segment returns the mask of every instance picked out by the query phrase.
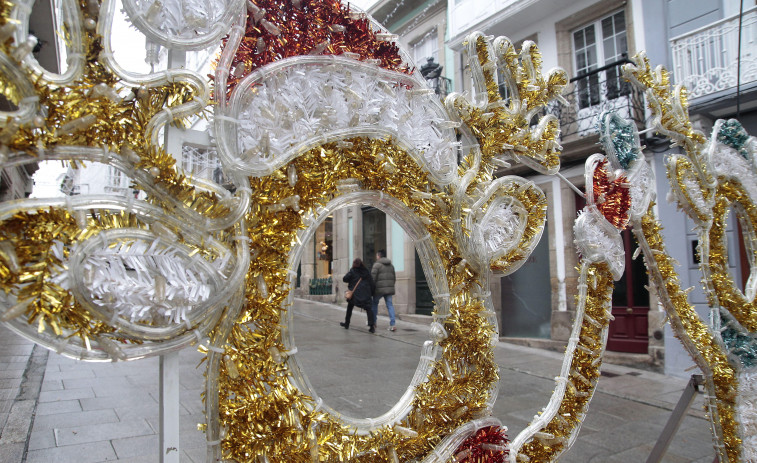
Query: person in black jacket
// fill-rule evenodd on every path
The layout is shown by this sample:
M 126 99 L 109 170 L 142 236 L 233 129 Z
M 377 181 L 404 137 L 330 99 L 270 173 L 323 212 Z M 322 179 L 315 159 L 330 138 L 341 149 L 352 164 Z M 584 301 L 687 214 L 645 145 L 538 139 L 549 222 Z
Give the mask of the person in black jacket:
M 375 316 L 372 309 L 373 282 L 370 273 L 360 258 L 356 258 L 349 272 L 344 276 L 343 281 L 348 284 L 348 289 L 353 291 L 352 297 L 348 302 L 345 322 L 340 322 L 341 326 L 348 330 L 353 309 L 355 305 L 366 310 L 371 333 L 375 333 Z

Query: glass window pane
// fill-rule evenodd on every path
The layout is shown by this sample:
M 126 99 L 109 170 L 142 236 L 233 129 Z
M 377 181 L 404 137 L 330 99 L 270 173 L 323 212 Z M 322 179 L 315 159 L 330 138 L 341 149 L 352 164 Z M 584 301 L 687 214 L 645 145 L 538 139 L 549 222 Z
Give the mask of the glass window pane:
M 603 40 L 604 50 L 605 64 L 615 61 L 617 57 L 615 47 L 615 41 L 611 38 L 606 38 Z
M 586 42 L 587 46 L 592 45 L 595 43 L 595 33 L 593 25 L 588 27 L 585 30 Z
M 612 303 L 613 307 L 625 307 L 628 305 L 627 282 L 627 275 L 624 273 L 620 280 L 617 282 L 615 284 L 612 295 Z
M 597 54 L 596 47 L 592 46 L 592 47 L 587 48 L 586 52 L 587 66 L 588 68 L 592 69 L 596 67 L 597 61 Z
M 648 276 L 642 259 L 638 258 L 632 261 L 633 283 L 633 298 L 635 307 L 649 307 L 649 293 L 646 287 L 648 284 Z M 634 247 L 638 247 L 638 246 L 634 238 Z
M 627 41 L 627 37 L 625 32 L 621 33 L 623 34 L 619 34 L 616 41 L 617 45 L 617 51 L 618 55 L 629 52 L 628 51 Z
M 586 57 L 584 52 L 578 54 L 576 58 L 577 60 L 577 71 L 580 72 L 584 71 L 586 67 L 587 63 L 586 62 Z
M 584 34 L 583 30 L 581 30 L 574 33 L 574 42 L 575 48 L 576 50 L 580 49 L 584 47 Z
M 615 32 L 617 33 L 626 30 L 625 22 L 624 13 L 625 12 L 621 11 L 614 15 Z
M 613 34 L 614 36 L 613 27 L 613 22 L 612 17 L 604 18 L 601 22 L 602 28 L 602 32 L 603 36 L 605 39 L 610 38 Z

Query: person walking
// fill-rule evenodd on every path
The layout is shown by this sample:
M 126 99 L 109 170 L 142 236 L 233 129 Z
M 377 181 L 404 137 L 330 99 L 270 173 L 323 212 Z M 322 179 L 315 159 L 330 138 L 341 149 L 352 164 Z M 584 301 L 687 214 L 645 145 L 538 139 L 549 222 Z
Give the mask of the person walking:
M 371 275 L 375 284 L 375 290 L 373 298 L 372 308 L 374 316 L 374 321 L 378 311 L 378 305 L 382 297 L 384 298 L 390 318 L 390 322 L 389 331 L 396 331 L 395 322 L 395 312 L 391 297 L 395 294 L 395 284 L 396 278 L 394 266 L 392 265 L 391 260 L 387 258 L 385 250 L 379 250 L 376 254 L 377 261 L 373 264 L 371 271 Z
M 375 334 L 375 313 L 372 309 L 372 298 L 374 283 L 370 273 L 360 258 L 355 258 L 352 267 L 342 279 L 348 284 L 348 290 L 352 292 L 351 297 L 347 299 L 348 303 L 346 315 L 344 322 L 340 322 L 340 326 L 348 329 L 350 324 L 353 308 L 357 306 L 366 310 L 370 332 Z

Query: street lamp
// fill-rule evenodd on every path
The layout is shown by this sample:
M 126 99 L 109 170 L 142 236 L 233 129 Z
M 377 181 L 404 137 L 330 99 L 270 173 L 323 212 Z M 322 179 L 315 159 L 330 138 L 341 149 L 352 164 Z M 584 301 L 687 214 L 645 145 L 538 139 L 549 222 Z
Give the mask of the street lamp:
M 451 81 L 448 78 L 441 76 L 443 68 L 443 66 L 435 62 L 433 57 L 429 57 L 426 64 L 423 65 L 420 69 L 421 74 L 428 82 L 430 87 L 434 89 L 436 94 L 441 98 L 444 98 L 448 94 Z

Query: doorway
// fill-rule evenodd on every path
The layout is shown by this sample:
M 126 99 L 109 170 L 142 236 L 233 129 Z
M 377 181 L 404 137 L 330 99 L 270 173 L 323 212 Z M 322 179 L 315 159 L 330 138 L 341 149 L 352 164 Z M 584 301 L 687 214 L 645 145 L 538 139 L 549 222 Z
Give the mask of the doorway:
M 376 261 L 376 252 L 382 249 L 386 249 L 386 214 L 382 211 L 374 207 L 368 206 L 362 206 L 362 231 L 363 243 L 362 256 L 355 257 L 361 257 L 366 267 L 370 270 Z
M 415 256 L 416 308 L 416 314 L 431 315 L 434 307 L 433 296 L 430 290 L 417 250 Z
M 551 314 L 552 310 L 551 301 L 549 259 L 548 231 L 545 223 L 545 232 L 536 247 L 527 260 L 517 271 L 501 279 L 502 310 L 502 321 L 500 329 L 500 336 L 515 337 L 549 338 L 551 333 Z
M 625 253 L 625 270 L 621 279 L 615 283 L 612 299 L 612 314 L 616 319 L 610 323 L 607 349 L 612 351 L 632 353 L 648 353 L 648 317 L 649 307 L 648 276 L 642 258 L 632 259 L 638 244 L 630 229 L 625 229 L 621 235 L 623 240 Z

